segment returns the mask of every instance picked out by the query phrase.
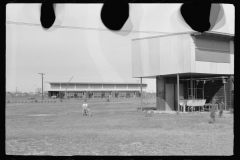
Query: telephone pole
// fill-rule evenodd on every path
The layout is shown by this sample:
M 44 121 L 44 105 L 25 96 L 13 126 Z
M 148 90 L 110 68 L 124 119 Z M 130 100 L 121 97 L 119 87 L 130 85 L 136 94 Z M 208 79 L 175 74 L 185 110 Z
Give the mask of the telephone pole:
M 42 101 L 43 99 L 43 75 L 46 75 L 43 73 L 38 73 L 42 75 Z

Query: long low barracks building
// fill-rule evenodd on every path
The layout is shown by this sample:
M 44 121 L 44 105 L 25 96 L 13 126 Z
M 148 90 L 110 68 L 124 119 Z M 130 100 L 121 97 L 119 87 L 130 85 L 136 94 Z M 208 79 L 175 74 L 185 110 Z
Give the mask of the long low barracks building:
M 141 85 L 141 84 L 137 83 L 93 83 L 73 82 L 69 82 L 71 83 L 65 82 L 46 82 L 50 84 L 49 85 L 47 89 L 49 98 L 50 97 L 55 96 L 59 99 L 59 93 L 61 92 L 65 93 L 66 91 L 66 96 L 72 98 L 76 97 L 79 98 L 108 98 L 106 97 L 115 98 L 123 98 L 123 97 L 127 98 L 131 98 L 140 97 Z M 145 90 L 147 86 L 147 84 L 142 84 L 142 85 L 143 90 Z

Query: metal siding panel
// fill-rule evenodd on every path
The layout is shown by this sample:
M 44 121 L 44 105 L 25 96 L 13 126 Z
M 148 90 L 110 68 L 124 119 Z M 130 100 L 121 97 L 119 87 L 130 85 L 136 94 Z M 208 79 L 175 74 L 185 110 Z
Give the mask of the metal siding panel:
M 195 73 L 196 71 L 196 67 L 195 54 L 195 50 L 196 46 L 195 48 L 195 42 L 194 44 L 195 37 L 191 36 L 190 39 L 190 47 L 191 57 L 190 55 L 191 59 L 191 72 Z
M 212 74 L 216 74 L 217 72 L 217 63 L 213 62 L 210 62 L 210 71 Z
M 149 76 L 149 50 L 148 41 L 150 40 L 146 39 L 143 39 L 145 40 L 141 40 L 141 59 L 142 73 L 141 71 L 142 76 Z
M 223 63 L 230 63 L 230 53 L 228 52 L 220 52 L 208 50 L 196 49 L 196 61 L 212 62 Z
M 210 69 L 211 71 L 210 67 L 211 69 L 210 65 L 210 62 L 206 62 L 196 61 L 196 73 L 210 73 Z
M 230 73 L 233 74 L 234 74 L 234 42 L 232 41 L 230 41 Z
M 219 44 L 218 47 L 220 50 L 229 51 L 230 51 L 230 42 L 226 40 L 219 40 Z
M 184 72 L 187 73 L 185 72 L 190 72 L 191 70 L 191 58 L 190 43 L 190 36 L 188 34 L 184 34 L 182 38 L 183 38 L 183 50 L 184 54 L 183 52 L 184 60 Z
M 195 42 L 194 40 L 196 47 L 201 47 L 202 48 L 206 45 L 203 43 L 206 43 L 205 39 L 202 37 L 198 37 L 196 38 L 195 36 Z
M 140 67 L 141 69 L 140 57 L 141 53 L 140 42 L 139 40 L 135 41 L 132 41 L 132 76 L 135 77 L 139 77 L 141 76 Z
M 211 49 L 219 49 L 219 41 L 217 41 L 214 39 L 210 40 L 212 41 L 212 44 Z
M 211 60 L 208 62 L 210 62 L 214 61 L 210 59 L 212 59 L 210 54 L 209 54 L 206 52 L 204 52 L 201 50 L 196 49 L 195 51 L 196 61 L 206 61 L 207 63 L 207 60 Z
M 160 61 L 159 57 L 160 53 L 160 42 L 159 38 L 151 38 L 153 39 L 149 39 L 149 67 L 150 65 L 149 70 L 150 75 L 159 75 L 160 70 L 159 65 Z
M 171 74 L 170 66 L 171 62 L 171 58 L 170 37 L 161 37 L 160 40 L 160 57 L 159 55 L 160 61 L 160 75 L 169 74 Z
M 231 74 L 230 65 L 231 64 L 225 63 L 217 63 L 217 73 L 220 74 Z
M 182 35 L 178 35 L 174 36 L 171 36 L 171 69 L 172 73 L 182 73 L 183 71 L 184 65 L 184 61 L 182 41 Z
M 210 49 L 213 47 L 214 43 L 213 39 L 207 38 L 202 39 L 203 41 L 203 46 L 200 47 Z M 199 47 L 198 45 L 197 47 Z

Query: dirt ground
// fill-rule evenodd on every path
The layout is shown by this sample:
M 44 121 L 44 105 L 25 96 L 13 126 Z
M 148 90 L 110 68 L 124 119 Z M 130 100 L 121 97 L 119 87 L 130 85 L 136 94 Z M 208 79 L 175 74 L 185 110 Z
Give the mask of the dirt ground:
M 11 155 L 112 155 L 233 155 L 233 115 L 224 113 L 222 118 L 217 118 L 215 124 L 208 124 L 209 112 L 203 113 L 179 114 L 155 114 L 152 116 L 145 116 L 145 113 L 136 109 L 140 107 L 139 99 L 123 100 L 111 100 L 111 102 L 107 102 L 103 100 L 90 100 L 89 102 L 93 116 L 87 117 L 81 115 L 81 108 L 82 100 L 64 100 L 63 102 L 49 103 L 14 103 L 6 104 L 6 139 L 5 143 L 6 149 L 6 154 Z M 151 107 L 155 106 L 155 99 L 144 100 L 144 107 Z

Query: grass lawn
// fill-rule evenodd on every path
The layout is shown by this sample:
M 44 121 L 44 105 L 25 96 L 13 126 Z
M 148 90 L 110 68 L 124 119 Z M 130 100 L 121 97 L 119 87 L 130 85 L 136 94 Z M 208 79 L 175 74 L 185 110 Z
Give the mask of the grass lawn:
M 136 109 L 140 106 L 140 100 L 130 99 L 120 99 L 107 102 L 103 100 L 90 100 L 89 102 L 93 116 L 84 118 L 81 114 L 81 106 L 82 100 L 64 100 L 63 102 L 49 103 L 14 103 L 6 104 L 6 154 L 17 155 L 113 155 L 233 155 L 233 116 L 229 114 L 223 114 L 223 118 L 217 118 L 215 124 L 208 124 L 209 113 L 204 113 L 182 114 L 178 115 L 174 114 L 155 114 L 151 117 L 146 117 L 144 113 Z M 155 99 L 148 99 L 143 101 L 145 102 L 144 107 L 151 107 L 155 106 Z

